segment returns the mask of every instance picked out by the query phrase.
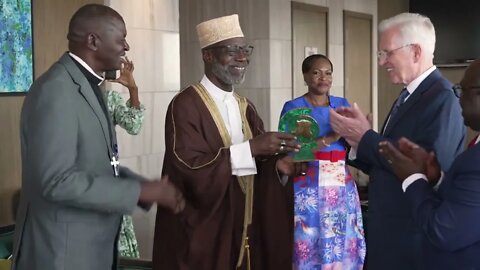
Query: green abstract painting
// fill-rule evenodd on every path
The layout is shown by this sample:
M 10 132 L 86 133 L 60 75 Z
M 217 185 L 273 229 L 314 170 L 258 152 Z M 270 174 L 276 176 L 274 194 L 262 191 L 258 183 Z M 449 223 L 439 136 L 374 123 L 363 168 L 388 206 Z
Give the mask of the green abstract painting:
M 12 93 L 27 92 L 33 80 L 32 37 L 31 0 L 0 0 L 0 93 Z

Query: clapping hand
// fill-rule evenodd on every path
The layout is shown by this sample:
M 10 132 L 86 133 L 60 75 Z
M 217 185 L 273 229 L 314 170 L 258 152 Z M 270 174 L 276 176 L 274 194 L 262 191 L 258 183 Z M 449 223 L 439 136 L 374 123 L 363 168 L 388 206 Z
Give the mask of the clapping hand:
M 431 185 L 435 185 L 438 181 L 440 177 L 440 166 L 433 152 L 428 152 L 423 148 L 404 137 L 398 141 L 398 149 L 392 143 L 385 141 L 380 142 L 379 146 L 379 150 L 381 154 L 388 162 L 397 176 L 402 181 L 409 176 L 415 173 L 421 173 L 426 175 L 428 180 Z
M 158 182 L 160 183 L 159 188 L 160 193 L 157 201 L 158 205 L 163 206 L 171 210 L 176 214 L 184 210 L 185 204 L 185 200 L 182 194 L 178 188 L 169 180 L 168 176 L 163 176 Z
M 185 200 L 180 190 L 169 180 L 168 176 L 163 176 L 161 179 L 152 181 L 145 181 L 141 183 L 141 192 L 139 200 L 141 204 L 149 205 L 156 202 L 159 206 L 164 207 L 171 210 L 175 214 L 179 213 L 184 210 L 185 204 Z
M 352 107 L 341 107 L 336 110 L 330 109 L 330 122 L 333 130 L 342 137 L 355 149 L 357 149 L 359 143 L 365 132 L 372 128 L 367 116 L 366 117 L 355 102 Z

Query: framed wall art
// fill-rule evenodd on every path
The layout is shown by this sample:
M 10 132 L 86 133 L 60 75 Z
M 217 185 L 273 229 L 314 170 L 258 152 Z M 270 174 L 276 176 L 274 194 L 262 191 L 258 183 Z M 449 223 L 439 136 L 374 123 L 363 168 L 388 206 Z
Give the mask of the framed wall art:
M 9 94 L 23 94 L 27 92 L 33 81 L 33 50 L 32 17 L 32 9 L 31 0 L 2 0 L 0 3 L 0 95 Z

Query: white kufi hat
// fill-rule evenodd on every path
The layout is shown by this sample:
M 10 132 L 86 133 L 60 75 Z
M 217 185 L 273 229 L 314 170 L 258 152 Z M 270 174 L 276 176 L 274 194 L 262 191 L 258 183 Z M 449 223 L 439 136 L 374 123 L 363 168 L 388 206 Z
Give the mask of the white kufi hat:
M 200 46 L 202 49 L 218 42 L 232 38 L 241 37 L 245 37 L 242 31 L 239 23 L 239 19 L 237 13 L 232 15 L 226 16 L 213 19 L 203 22 L 197 25 L 196 28 L 199 40 Z

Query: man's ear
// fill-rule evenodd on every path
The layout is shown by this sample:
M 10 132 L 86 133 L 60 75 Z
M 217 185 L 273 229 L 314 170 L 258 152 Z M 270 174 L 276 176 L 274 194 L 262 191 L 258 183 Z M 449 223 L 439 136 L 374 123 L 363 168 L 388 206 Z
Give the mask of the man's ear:
M 202 57 L 204 62 L 206 63 L 210 63 L 214 62 L 214 57 L 215 57 L 212 51 L 213 50 L 203 49 L 202 50 Z
M 97 35 L 93 33 L 89 33 L 87 36 L 87 47 L 93 51 L 97 51 L 100 40 Z
M 422 49 L 420 45 L 416 44 L 412 44 L 411 46 L 413 47 L 414 55 L 415 62 L 421 61 L 420 60 L 421 58 L 423 53 L 425 53 Z

